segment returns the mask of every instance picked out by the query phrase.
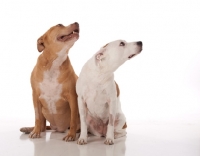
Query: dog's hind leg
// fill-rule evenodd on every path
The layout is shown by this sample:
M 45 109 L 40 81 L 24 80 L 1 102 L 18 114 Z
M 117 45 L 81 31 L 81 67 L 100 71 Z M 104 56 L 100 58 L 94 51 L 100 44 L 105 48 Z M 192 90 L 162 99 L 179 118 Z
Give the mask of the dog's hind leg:
M 118 116 L 118 120 L 115 121 L 115 125 L 114 136 L 115 139 L 121 137 L 125 136 L 127 134 L 126 130 L 127 126 L 126 119 L 124 115 L 125 114 L 119 114 Z
M 127 132 L 126 133 L 126 129 L 122 129 L 118 131 L 115 131 L 114 134 L 114 138 L 116 139 L 121 137 L 126 136 Z

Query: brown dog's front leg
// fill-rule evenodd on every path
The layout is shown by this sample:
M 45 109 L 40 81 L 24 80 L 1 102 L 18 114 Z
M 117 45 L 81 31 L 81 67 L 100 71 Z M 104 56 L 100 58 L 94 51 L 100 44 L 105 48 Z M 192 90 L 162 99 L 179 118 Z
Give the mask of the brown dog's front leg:
M 78 111 L 77 96 L 73 96 L 76 95 L 77 94 L 74 94 L 74 95 L 70 95 L 68 102 L 69 100 L 69 104 L 71 112 L 70 126 L 70 130 L 68 131 L 67 136 L 63 138 L 63 140 L 68 141 L 74 141 L 76 137 L 76 132 L 80 121 L 79 122 Z
M 42 113 L 42 106 L 39 100 L 36 96 L 35 97 L 33 92 L 33 99 L 35 114 L 35 126 L 33 130 L 29 135 L 30 138 L 39 138 L 40 136 L 40 132 L 45 131 L 46 127 L 46 120 Z

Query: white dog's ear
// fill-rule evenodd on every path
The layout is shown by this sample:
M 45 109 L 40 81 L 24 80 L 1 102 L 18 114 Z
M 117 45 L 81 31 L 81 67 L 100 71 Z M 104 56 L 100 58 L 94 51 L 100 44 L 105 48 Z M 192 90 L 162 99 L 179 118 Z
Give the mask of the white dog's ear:
M 101 48 L 95 55 L 95 64 L 100 67 L 101 65 L 101 63 L 105 58 L 106 57 L 105 54 L 106 49 L 105 48 Z
M 108 43 L 101 48 L 100 49 L 96 54 L 95 57 L 97 60 L 100 60 L 100 58 L 105 57 L 104 52 L 105 54 L 106 48 L 106 47 L 108 44 Z
M 105 58 L 105 53 L 106 49 L 105 48 L 101 48 L 96 54 L 95 56 L 96 60 L 102 61 L 101 60 L 104 56 Z
M 41 36 L 37 41 L 37 48 L 39 52 L 42 52 L 45 48 L 43 40 L 43 36 Z
M 95 55 L 95 61 L 98 66 L 100 66 L 100 62 L 101 63 L 104 58 L 105 60 L 106 54 L 105 56 L 106 50 L 106 48 L 108 44 L 105 45 L 101 48 L 100 49 Z

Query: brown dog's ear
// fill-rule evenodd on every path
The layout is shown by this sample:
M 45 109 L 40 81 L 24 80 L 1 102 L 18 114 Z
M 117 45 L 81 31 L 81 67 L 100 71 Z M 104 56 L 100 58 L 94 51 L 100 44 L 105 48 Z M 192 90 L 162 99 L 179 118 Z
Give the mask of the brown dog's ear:
M 107 44 L 102 47 L 105 48 L 108 44 L 107 42 Z
M 41 36 L 37 41 L 37 48 L 39 52 L 42 52 L 45 48 L 43 40 L 43 36 Z

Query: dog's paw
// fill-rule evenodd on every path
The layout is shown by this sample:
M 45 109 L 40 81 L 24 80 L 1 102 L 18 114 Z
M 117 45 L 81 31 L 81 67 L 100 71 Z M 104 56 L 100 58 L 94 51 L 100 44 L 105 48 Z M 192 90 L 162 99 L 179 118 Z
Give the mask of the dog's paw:
M 69 134 L 62 139 L 67 142 L 71 141 L 75 141 L 75 137 L 77 136 L 73 135 L 69 135 Z
M 77 144 L 82 145 L 87 144 L 87 139 L 79 138 L 77 142 Z
M 34 131 L 34 130 L 29 134 L 29 138 L 34 138 L 32 139 L 36 138 L 40 138 L 40 131 L 38 132 L 39 131 Z
M 113 145 L 114 143 L 114 139 L 106 138 L 105 142 L 104 143 L 104 144 L 109 145 Z

